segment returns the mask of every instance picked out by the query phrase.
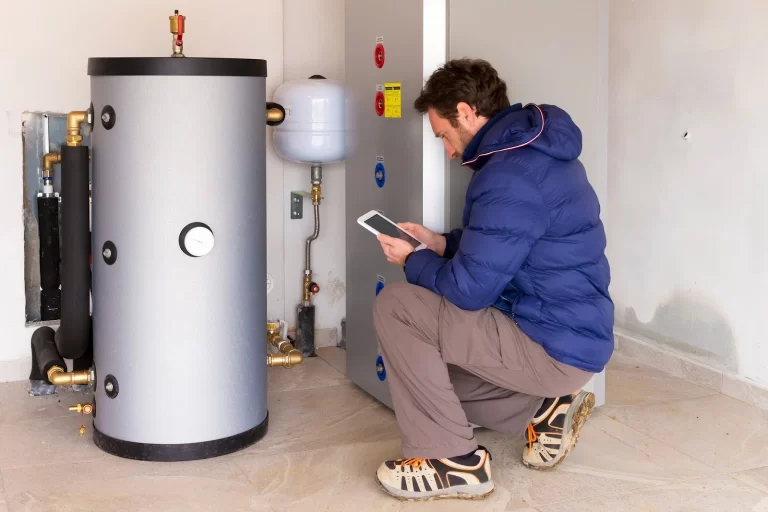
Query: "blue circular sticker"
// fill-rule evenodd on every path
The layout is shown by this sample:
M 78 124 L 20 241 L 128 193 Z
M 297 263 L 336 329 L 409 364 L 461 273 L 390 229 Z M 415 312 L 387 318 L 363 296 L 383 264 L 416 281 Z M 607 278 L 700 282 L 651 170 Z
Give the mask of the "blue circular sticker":
M 381 291 L 382 291 L 384 287 L 384 283 L 380 281 L 377 281 L 375 291 L 376 296 L 378 296 Z
M 376 372 L 378 377 L 380 381 L 384 381 L 386 378 L 386 370 L 385 368 L 383 359 L 381 355 L 379 355 L 376 360 Z
M 380 161 L 375 168 L 375 181 L 379 188 L 383 187 L 385 183 L 386 177 L 386 170 L 383 164 Z

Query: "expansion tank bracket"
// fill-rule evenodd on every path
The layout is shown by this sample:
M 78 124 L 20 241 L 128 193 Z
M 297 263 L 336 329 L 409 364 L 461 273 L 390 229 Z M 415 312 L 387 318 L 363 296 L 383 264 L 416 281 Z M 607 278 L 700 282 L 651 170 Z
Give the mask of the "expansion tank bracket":
M 311 197 L 311 193 L 306 191 L 292 191 L 290 195 L 291 205 L 291 219 L 303 219 L 303 197 Z

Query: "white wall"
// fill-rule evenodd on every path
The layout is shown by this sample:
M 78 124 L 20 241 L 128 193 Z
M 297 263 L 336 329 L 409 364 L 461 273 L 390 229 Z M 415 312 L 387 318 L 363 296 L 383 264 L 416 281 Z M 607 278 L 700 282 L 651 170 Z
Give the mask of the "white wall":
M 609 209 L 610 213 L 609 248 L 618 325 L 645 335 L 663 345 L 719 368 L 768 385 L 768 345 L 765 341 L 765 317 L 768 306 L 768 176 L 762 147 L 768 139 L 768 74 L 766 70 L 768 2 L 757 0 L 726 2 L 719 0 L 649 0 L 629 2 L 619 0 L 610 3 Z
M 327 73 L 328 77 L 343 78 L 343 2 L 336 0 L 285 0 L 287 49 L 284 57 L 284 1 L 272 0 L 208 2 L 203 0 L 186 0 L 182 5 L 164 0 L 140 0 L 132 2 L 72 2 L 65 8 L 45 8 L 34 2 L 5 2 L 0 20 L 0 246 L 3 250 L 3 263 L 0 267 L 0 381 L 26 378 L 29 370 L 29 342 L 32 330 L 25 327 L 24 272 L 23 261 L 21 113 L 26 110 L 69 112 L 89 105 L 89 81 L 86 70 L 88 56 L 163 56 L 169 52 L 168 16 L 178 7 L 188 17 L 184 52 L 191 56 L 262 58 L 268 61 L 267 99 L 283 81 L 284 62 L 291 79 L 313 73 Z M 268 298 L 268 315 L 292 319 L 300 296 L 303 240 L 311 229 L 306 221 L 289 221 L 287 191 L 308 186 L 299 176 L 309 177 L 298 167 L 282 161 L 268 143 L 267 166 L 268 208 L 268 271 L 276 283 Z M 318 284 L 323 288 L 318 298 L 317 322 L 319 327 L 336 327 L 344 313 L 343 231 L 343 166 L 336 166 L 325 171 L 324 229 L 315 251 Z
M 567 111 L 582 131 L 583 149 L 580 158 L 601 203 L 601 218 L 606 223 L 608 171 L 607 167 L 608 39 L 608 0 L 549 0 L 545 2 L 532 2 L 528 0 L 451 0 L 449 13 L 450 23 L 449 58 L 475 57 L 488 60 L 507 84 L 510 102 L 555 104 Z M 454 161 L 450 169 L 451 225 L 459 227 L 466 189 L 471 173 Z M 587 387 L 596 394 L 596 404 L 603 405 L 605 398 L 605 373 L 595 375 Z M 472 19 L 478 12 L 494 14 L 483 18 L 483 35 L 465 28 L 467 19 Z M 546 20 L 544 29 L 536 20 Z
M 583 132 L 582 161 L 603 208 L 602 219 L 606 220 L 607 188 L 606 145 L 608 66 L 607 46 L 608 40 L 608 0 L 549 0 L 545 2 L 532 2 L 528 0 L 452 0 L 449 11 L 450 25 L 449 58 L 484 58 L 493 65 L 507 84 L 511 103 L 533 103 L 555 104 L 568 112 Z M 451 178 L 459 182 L 462 175 L 466 179 L 453 194 L 452 211 L 453 224 L 460 220 L 465 190 L 471 173 L 456 162 L 452 162 Z M 472 30 L 466 30 L 466 20 L 474 17 L 477 12 L 493 14 L 483 18 L 482 30 L 494 36 L 483 36 Z M 536 21 L 546 20 L 544 27 Z
M 318 73 L 329 79 L 344 81 L 344 0 L 284 0 L 284 80 L 305 79 Z M 312 300 L 316 307 L 316 325 L 318 329 L 337 328 L 340 335 L 340 323 L 346 311 L 345 240 L 345 167 L 343 162 L 323 166 L 322 202 L 320 208 L 321 229 L 319 238 L 312 243 L 312 259 L 313 279 L 320 287 L 320 293 Z M 313 233 L 314 224 L 310 199 L 305 199 L 303 220 L 290 220 L 290 207 L 287 202 L 283 215 L 285 231 L 285 289 L 286 317 L 291 325 L 296 321 L 296 308 L 302 297 L 305 239 Z M 309 191 L 311 187 L 309 166 L 285 161 L 283 196 L 289 198 L 290 191 L 301 190 Z M 316 332 L 316 345 L 321 345 L 325 337 Z

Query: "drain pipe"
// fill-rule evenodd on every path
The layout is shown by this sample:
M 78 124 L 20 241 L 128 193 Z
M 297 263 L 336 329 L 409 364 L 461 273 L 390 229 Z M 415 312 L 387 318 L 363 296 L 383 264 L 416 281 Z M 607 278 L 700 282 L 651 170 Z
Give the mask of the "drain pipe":
M 303 357 L 315 357 L 314 327 L 315 323 L 315 307 L 311 302 L 312 296 L 319 292 L 319 286 L 311 280 L 312 275 L 311 264 L 311 243 L 318 238 L 320 231 L 320 215 L 319 208 L 321 200 L 322 166 L 314 163 L 311 167 L 311 181 L 312 185 L 311 194 L 314 217 L 314 232 L 306 241 L 305 256 L 305 267 L 303 281 L 302 303 L 297 307 L 298 321 L 296 347 Z

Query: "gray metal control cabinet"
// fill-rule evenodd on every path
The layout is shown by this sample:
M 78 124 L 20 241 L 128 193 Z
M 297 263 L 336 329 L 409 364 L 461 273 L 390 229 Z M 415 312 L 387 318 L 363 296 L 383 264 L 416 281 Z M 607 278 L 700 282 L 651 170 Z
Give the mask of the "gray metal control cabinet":
M 401 269 L 387 262 L 376 239 L 356 223 L 357 217 L 375 208 L 393 220 L 418 222 L 438 231 L 444 229 L 446 161 L 441 142 L 435 138 L 424 117 L 413 109 L 413 101 L 421 91 L 426 67 L 431 72 L 445 57 L 445 1 L 399 0 L 378 3 L 368 1 L 346 0 L 346 81 L 348 92 L 348 117 L 349 148 L 346 163 L 347 337 L 347 374 L 354 382 L 383 403 L 391 406 L 388 384 L 377 372 L 378 345 L 372 322 L 372 306 L 378 289 L 383 285 L 405 280 Z M 429 34 L 432 25 L 438 33 Z

